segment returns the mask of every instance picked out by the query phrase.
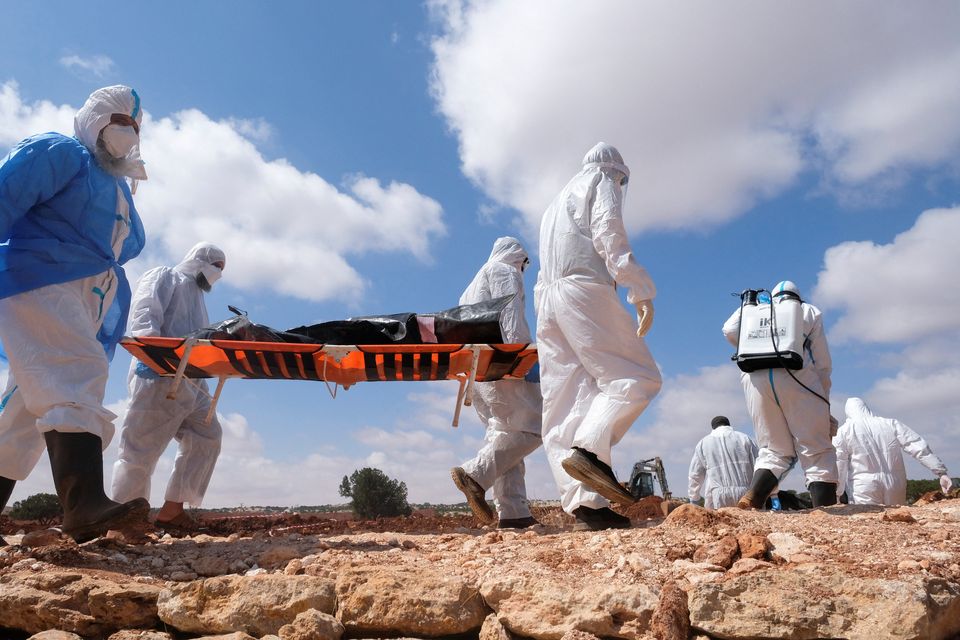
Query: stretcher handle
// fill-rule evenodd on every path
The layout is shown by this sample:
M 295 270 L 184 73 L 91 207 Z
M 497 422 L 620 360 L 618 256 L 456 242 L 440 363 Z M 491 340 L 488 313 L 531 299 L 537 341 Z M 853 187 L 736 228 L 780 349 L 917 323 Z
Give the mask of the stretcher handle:
M 479 360 L 480 347 L 472 345 L 471 350 L 473 355 L 470 373 L 466 378 L 460 376 L 458 380 L 460 385 L 452 424 L 453 427 L 458 427 L 462 406 L 472 406 L 472 388 L 475 381 Z
M 183 356 L 181 358 L 171 386 L 166 396 L 167 400 L 172 400 L 176 398 L 176 393 L 179 386 L 185 375 L 185 370 L 188 364 L 190 354 L 198 339 L 187 339 L 184 343 L 185 347 Z
M 204 425 L 209 425 L 211 422 L 216 412 L 218 401 L 227 379 L 226 377 L 220 377 L 218 383 L 216 390 L 211 399 L 210 407 L 204 420 Z
M 465 392 L 466 379 L 462 377 L 458 379 L 459 387 L 455 409 L 452 425 L 455 428 L 459 426 L 459 420 Z

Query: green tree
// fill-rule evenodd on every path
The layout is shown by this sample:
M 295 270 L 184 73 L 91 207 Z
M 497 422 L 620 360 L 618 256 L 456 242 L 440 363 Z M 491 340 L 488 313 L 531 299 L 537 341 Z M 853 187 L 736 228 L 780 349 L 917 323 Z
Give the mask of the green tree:
M 371 468 L 363 468 L 352 473 L 349 477 L 344 476 L 339 488 L 340 495 L 351 499 L 351 506 L 354 513 L 362 518 L 374 518 L 384 516 L 410 515 L 412 510 L 407 500 L 407 488 L 404 482 L 391 479 L 379 469 Z
M 63 512 L 60 502 L 56 495 L 45 493 L 39 493 L 14 503 L 9 514 L 12 519 L 19 520 L 32 520 L 37 521 L 42 525 L 48 525 L 61 516 Z

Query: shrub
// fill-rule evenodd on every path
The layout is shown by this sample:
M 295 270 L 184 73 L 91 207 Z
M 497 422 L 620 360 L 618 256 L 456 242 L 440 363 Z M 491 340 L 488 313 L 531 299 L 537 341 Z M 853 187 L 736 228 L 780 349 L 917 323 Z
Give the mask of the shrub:
M 351 506 L 354 513 L 362 518 L 374 518 L 384 516 L 410 515 L 412 510 L 407 500 L 407 488 L 404 482 L 391 479 L 379 469 L 371 468 L 363 468 L 352 473 L 349 477 L 344 476 L 339 489 L 340 495 L 351 499 Z
M 14 503 L 9 513 L 10 518 L 17 520 L 30 520 L 37 521 L 42 525 L 48 525 L 61 516 L 63 512 L 60 502 L 56 495 L 45 493 L 39 493 Z

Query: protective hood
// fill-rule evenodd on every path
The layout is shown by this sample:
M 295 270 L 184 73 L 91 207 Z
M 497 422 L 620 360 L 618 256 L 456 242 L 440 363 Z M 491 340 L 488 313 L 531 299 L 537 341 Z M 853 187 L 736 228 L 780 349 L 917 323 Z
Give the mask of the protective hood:
M 219 248 L 211 243 L 205 242 L 200 242 L 190 249 L 183 261 L 174 267 L 174 269 L 191 277 L 195 277 L 205 265 L 211 265 L 216 262 L 223 262 L 225 267 L 225 253 Z
M 112 113 L 119 113 L 131 116 L 139 125 L 142 120 L 142 111 L 140 107 L 140 98 L 134 89 L 121 85 L 117 85 L 99 89 L 93 92 L 77 113 L 74 121 L 75 135 L 91 153 L 95 152 L 97 139 L 101 130 L 109 124 Z
M 111 115 L 115 113 L 129 115 L 140 125 L 142 121 L 142 112 L 139 95 L 131 88 L 121 84 L 95 90 L 89 97 L 77 113 L 74 120 L 75 135 L 92 155 L 97 155 L 97 141 L 101 131 L 111 123 Z M 143 162 L 140 158 L 139 145 L 138 143 L 127 157 L 126 175 L 139 180 L 146 179 L 146 174 L 143 168 Z
M 604 142 L 600 142 L 593 147 L 585 156 L 583 160 L 583 171 L 596 169 L 605 170 L 616 182 L 620 182 L 615 172 L 621 173 L 623 177 L 629 178 L 630 174 L 629 168 L 624 163 L 621 154 L 615 147 Z
M 498 262 L 505 263 L 520 269 L 522 264 L 529 259 L 527 252 L 516 238 L 510 237 L 501 237 L 496 240 L 487 262 Z
M 845 405 L 845 412 L 848 419 L 853 420 L 871 418 L 875 417 L 875 415 L 861 398 L 855 397 L 847 398 Z

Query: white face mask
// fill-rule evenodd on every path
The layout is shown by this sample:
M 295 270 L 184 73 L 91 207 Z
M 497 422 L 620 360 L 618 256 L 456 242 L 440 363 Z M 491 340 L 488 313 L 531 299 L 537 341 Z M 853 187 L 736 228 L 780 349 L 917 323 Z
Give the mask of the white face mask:
M 206 264 L 200 267 L 200 271 L 206 279 L 208 284 L 212 286 L 217 281 L 222 277 L 222 269 L 210 264 Z
M 123 126 L 116 124 L 109 124 L 103 130 L 101 135 L 106 149 L 115 158 L 124 158 L 139 144 L 139 137 L 132 126 Z

